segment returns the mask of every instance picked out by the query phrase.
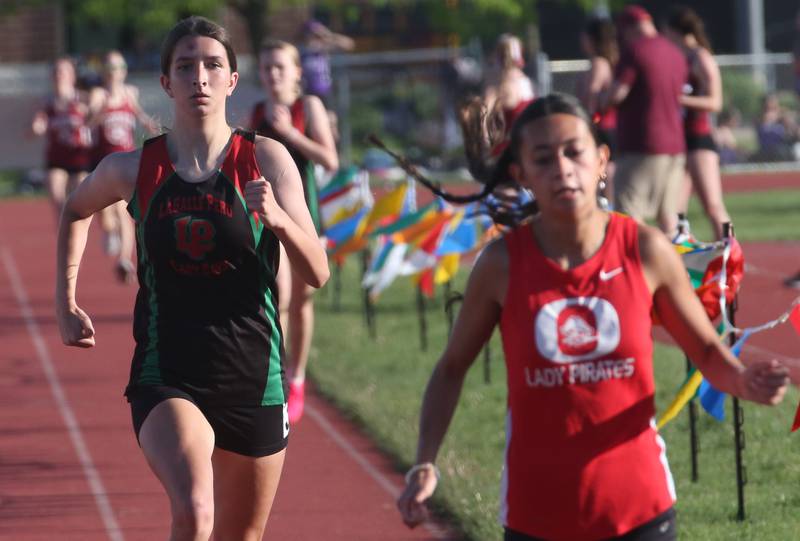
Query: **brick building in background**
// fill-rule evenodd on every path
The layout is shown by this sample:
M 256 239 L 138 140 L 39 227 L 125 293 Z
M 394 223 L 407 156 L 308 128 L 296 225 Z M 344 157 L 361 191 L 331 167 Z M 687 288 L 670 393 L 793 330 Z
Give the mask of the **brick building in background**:
M 60 3 L 48 3 L 43 5 L 31 7 L 22 7 L 14 9 L 5 6 L 6 2 L 0 2 L 0 34 L 3 38 L 0 42 L 0 64 L 18 63 L 48 62 L 65 53 L 66 46 L 64 16 Z

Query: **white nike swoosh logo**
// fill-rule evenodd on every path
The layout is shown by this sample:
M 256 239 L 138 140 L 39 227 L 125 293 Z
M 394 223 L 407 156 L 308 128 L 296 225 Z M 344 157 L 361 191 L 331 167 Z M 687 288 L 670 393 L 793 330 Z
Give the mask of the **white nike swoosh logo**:
M 601 269 L 599 276 L 601 281 L 607 281 L 619 274 L 623 272 L 623 267 L 619 267 L 612 270 L 608 271 Z

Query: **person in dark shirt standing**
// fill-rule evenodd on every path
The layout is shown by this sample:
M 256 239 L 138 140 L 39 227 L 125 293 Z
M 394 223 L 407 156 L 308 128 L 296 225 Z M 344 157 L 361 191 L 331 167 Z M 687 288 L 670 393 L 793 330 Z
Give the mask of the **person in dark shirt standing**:
M 677 224 L 677 201 L 685 164 L 685 141 L 683 131 L 682 112 L 679 100 L 688 76 L 687 62 L 681 50 L 658 33 L 649 12 L 638 6 L 627 6 L 616 18 L 622 47 L 620 61 L 615 70 L 615 79 L 603 101 L 604 108 L 618 106 L 618 138 L 619 160 L 614 186 L 615 208 L 639 220 L 656 218 L 660 228 L 669 235 L 674 234 Z

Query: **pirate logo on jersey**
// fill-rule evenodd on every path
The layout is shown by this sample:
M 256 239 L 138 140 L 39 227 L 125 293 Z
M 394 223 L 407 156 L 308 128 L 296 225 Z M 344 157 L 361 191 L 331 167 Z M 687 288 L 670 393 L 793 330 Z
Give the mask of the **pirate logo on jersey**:
M 545 358 L 557 363 L 567 363 L 598 358 L 614 351 L 620 342 L 620 330 L 619 317 L 615 308 L 608 301 L 595 297 L 579 297 L 558 300 L 548 303 L 540 309 L 535 319 L 535 341 L 538 352 Z

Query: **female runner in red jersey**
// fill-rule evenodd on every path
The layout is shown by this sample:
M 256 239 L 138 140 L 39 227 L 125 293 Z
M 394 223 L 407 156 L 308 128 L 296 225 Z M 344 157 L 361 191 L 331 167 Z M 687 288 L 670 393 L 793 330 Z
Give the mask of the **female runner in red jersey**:
M 76 88 L 76 66 L 70 58 L 65 57 L 55 60 L 52 74 L 53 94 L 34 116 L 31 127 L 33 134 L 46 137 L 46 184 L 56 218 L 58 222 L 66 196 L 83 180 L 89 168 L 90 131 L 86 124 L 87 108 L 85 95 Z
M 260 134 L 277 140 L 287 147 L 301 174 L 306 201 L 319 233 L 321 229 L 319 216 L 314 164 L 322 165 L 328 172 L 338 169 L 338 156 L 328 115 L 322 102 L 316 95 L 302 95 L 300 57 L 297 47 L 287 42 L 269 39 L 262 44 L 259 56 L 259 73 L 266 99 L 256 104 L 251 115 L 250 127 Z M 290 377 L 289 398 L 289 417 L 291 422 L 297 422 L 303 414 L 305 374 L 314 326 L 314 312 L 312 291 L 289 265 L 281 265 L 278 278 L 280 295 L 281 318 L 289 336 L 287 369 Z
M 103 75 L 103 85 L 92 90 L 89 96 L 89 125 L 93 132 L 93 143 L 91 151 L 91 170 L 95 168 L 104 157 L 114 152 L 127 152 L 135 149 L 134 133 L 137 121 L 152 135 L 158 133 L 158 124 L 140 108 L 138 97 L 138 89 L 132 85 L 126 84 L 127 66 L 124 58 L 120 52 L 113 50 L 105 54 L 102 65 Z M 134 232 L 133 225 L 127 213 L 124 202 L 120 202 L 105 208 L 100 214 L 101 225 L 104 232 L 104 248 L 107 254 L 118 257 L 115 268 L 118 278 L 124 282 L 132 282 L 134 278 L 135 268 L 130 259 L 134 246 Z
M 681 260 L 663 233 L 623 215 L 606 212 L 597 205 L 597 187 L 607 165 L 608 148 L 598 144 L 590 118 L 573 97 L 555 94 L 539 98 L 522 113 L 513 127 L 509 149 L 491 174 L 483 193 L 508 176 L 534 193 L 539 212 L 484 250 L 471 273 L 461 310 L 446 348 L 434 370 L 426 390 L 421 411 L 417 463 L 407 475 L 407 485 L 397 503 L 404 521 L 412 527 L 426 518 L 425 503 L 437 485 L 436 456 L 455 409 L 466 373 L 496 325 L 500 326 L 507 369 L 508 397 L 507 436 L 500 505 L 506 540 L 593 540 L 608 539 L 675 540 L 674 489 L 662 439 L 656 431 L 651 328 L 651 310 L 714 386 L 727 393 L 764 404 L 779 403 L 787 387 L 787 370 L 776 361 L 759 361 L 745 367 L 723 346 L 691 287 Z
M 685 215 L 693 187 L 711 224 L 716 239 L 721 239 L 723 234 L 723 224 L 730 221 L 723 199 L 718 150 L 712 135 L 711 113 L 718 113 L 723 106 L 722 86 L 719 68 L 712 54 L 710 44 L 705 33 L 703 22 L 694 10 L 688 7 L 674 7 L 667 21 L 665 35 L 684 51 L 688 60 L 690 93 L 682 95 L 680 100 L 685 109 L 684 128 L 687 150 L 687 178 L 684 183 L 678 204 L 679 211 Z
M 579 80 L 576 94 L 595 122 L 599 142 L 609 147 L 610 153 L 606 173 L 605 185 L 601 191 L 607 202 L 612 205 L 614 162 L 616 151 L 616 108 L 612 107 L 601 111 L 599 105 L 601 98 L 609 89 L 613 81 L 613 73 L 619 57 L 616 32 L 614 24 L 610 19 L 597 17 L 589 20 L 585 27 L 581 36 L 581 47 L 590 60 L 590 68 Z
M 177 23 L 164 40 L 161 59 L 161 85 L 174 104 L 174 124 L 168 133 L 149 140 L 142 149 L 108 155 L 66 202 L 59 231 L 56 310 L 62 339 L 67 346 L 92 347 L 95 341 L 92 321 L 76 302 L 77 277 L 91 216 L 109 205 L 126 199 L 137 226 L 139 291 L 134 312 L 135 351 L 126 395 L 131 405 L 134 428 L 144 456 L 169 497 L 172 520 L 170 540 L 186 540 L 217 539 L 262 539 L 280 477 L 289 433 L 283 364 L 283 339 L 277 312 L 275 277 L 281 243 L 296 273 L 308 284 L 320 288 L 328 278 L 327 260 L 304 201 L 299 175 L 287 150 L 275 141 L 230 128 L 226 120 L 226 101 L 237 85 L 236 58 L 226 30 L 202 17 L 191 17 Z

